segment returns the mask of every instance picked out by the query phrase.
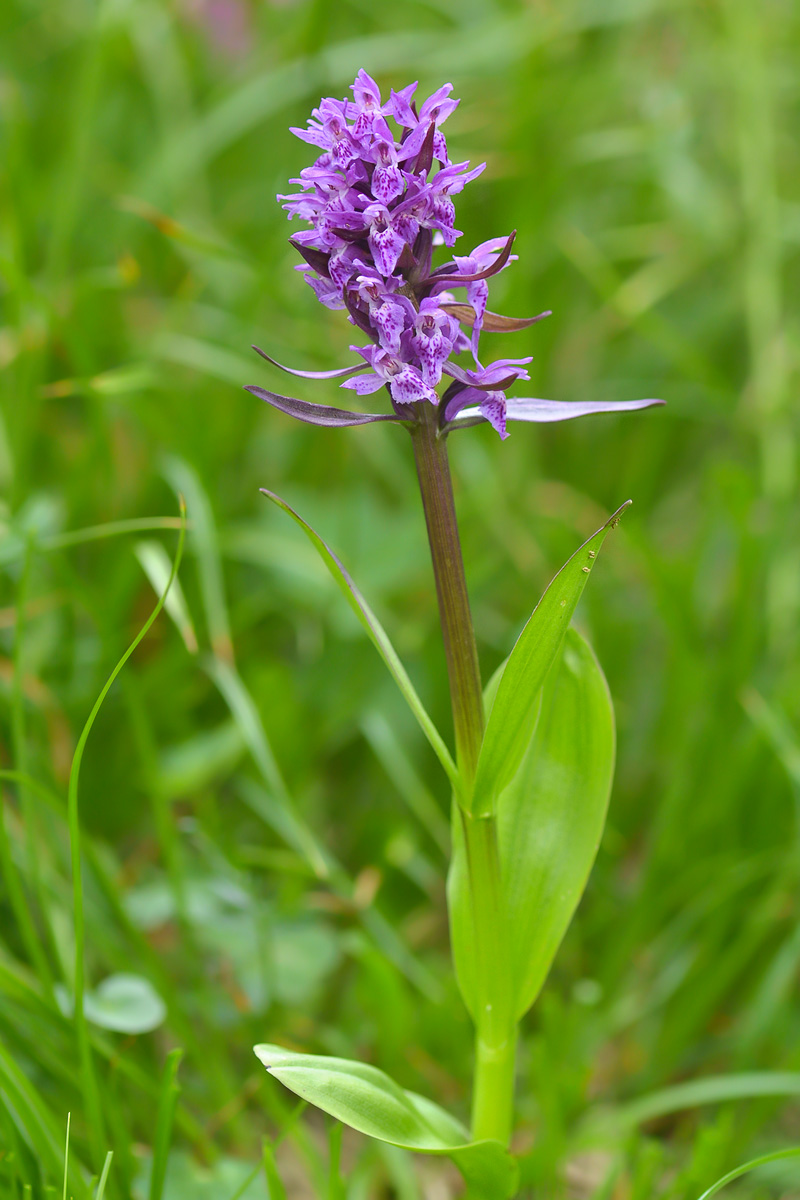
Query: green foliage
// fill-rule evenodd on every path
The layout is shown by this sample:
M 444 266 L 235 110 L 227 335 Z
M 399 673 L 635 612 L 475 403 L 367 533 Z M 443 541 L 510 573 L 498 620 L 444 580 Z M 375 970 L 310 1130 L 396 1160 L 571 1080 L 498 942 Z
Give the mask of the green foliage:
M 429 1100 L 400 1088 L 389 1076 L 371 1065 L 332 1057 L 294 1053 L 279 1046 L 261 1044 L 255 1047 L 256 1055 L 270 1073 L 293 1092 L 358 1131 L 374 1138 L 421 1153 L 445 1155 L 453 1159 L 464 1177 L 471 1200 L 504 1200 L 514 1189 L 515 1169 L 512 1158 L 499 1143 L 491 1141 L 470 1142 L 467 1130 L 447 1112 Z
M 614 719 L 607 685 L 590 647 L 574 628 L 560 634 L 562 645 L 545 684 L 539 720 L 516 776 L 501 794 L 497 803 L 497 836 L 502 895 L 503 944 L 507 948 L 509 1004 L 515 1018 L 523 1017 L 537 996 L 586 885 L 604 827 L 614 763 Z M 453 823 L 454 850 L 448 885 L 452 948 L 462 994 L 473 1017 L 477 1014 L 479 989 L 474 960 L 475 926 L 467 883 L 466 849 L 459 819 Z
M 488 816 L 496 811 L 499 796 L 516 776 L 531 740 L 539 710 L 541 689 L 561 649 L 565 635 L 599 551 L 610 529 L 616 527 L 626 504 L 580 547 L 553 579 L 527 622 L 506 663 L 494 696 L 479 760 L 473 794 L 467 810 L 477 817 Z
M 559 668 L 545 690 L 539 724 L 518 773 L 500 799 L 498 809 L 498 839 L 507 906 L 516 1014 L 521 1017 L 531 1006 L 539 992 L 584 889 L 600 843 L 606 817 L 614 764 L 614 728 L 613 711 L 606 681 L 590 647 L 575 630 L 568 630 Z

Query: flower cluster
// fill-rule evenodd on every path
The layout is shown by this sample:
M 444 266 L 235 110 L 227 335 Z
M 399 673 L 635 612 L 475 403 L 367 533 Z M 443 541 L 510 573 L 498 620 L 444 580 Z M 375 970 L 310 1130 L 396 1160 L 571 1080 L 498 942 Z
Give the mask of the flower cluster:
M 300 190 L 278 197 L 291 218 L 297 217 L 310 225 L 289 240 L 305 261 L 298 268 L 323 306 L 346 310 L 351 322 L 369 341 L 350 348 L 361 358 L 359 365 L 332 372 L 287 371 L 307 377 L 350 376 L 340 385 L 363 395 L 387 386 L 396 420 L 414 420 L 414 406 L 424 401 L 436 405 L 443 430 L 487 420 L 504 439 L 507 419 L 557 420 L 610 407 L 603 404 L 561 405 L 539 400 L 507 400 L 506 389 L 514 382 L 530 378 L 525 368 L 532 358 L 498 359 L 484 367 L 478 355 L 481 331 L 524 329 L 550 313 L 520 320 L 488 312 L 488 279 L 517 259 L 511 252 L 515 234 L 483 242 L 470 253 L 433 267 L 434 247 L 453 247 L 462 233 L 456 228 L 454 197 L 483 171 L 485 164 L 470 169 L 469 162 L 451 163 L 441 126 L 457 106 L 448 83 L 416 107 L 416 82 L 383 100 L 377 83 L 361 69 L 352 87 L 353 100 L 322 99 L 305 128 L 291 131 L 322 153 L 292 181 Z M 354 424 L 378 417 L 326 409 L 327 415 L 313 414 L 323 408 L 251 388 L 257 394 L 298 417 L 326 424 Z M 462 353 L 469 354 L 466 367 L 452 360 Z M 436 390 L 445 375 L 449 384 L 440 395 Z M 644 401 L 614 407 L 643 406 Z

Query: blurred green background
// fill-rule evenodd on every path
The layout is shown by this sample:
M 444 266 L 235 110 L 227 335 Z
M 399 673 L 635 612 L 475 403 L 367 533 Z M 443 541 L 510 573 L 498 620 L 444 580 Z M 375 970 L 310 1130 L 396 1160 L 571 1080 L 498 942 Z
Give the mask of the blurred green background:
M 66 1112 L 72 1112 L 70 1195 L 81 1197 L 113 1148 L 108 1195 L 261 1200 L 271 1190 L 260 1167 L 265 1136 L 289 1196 L 443 1198 L 458 1192 L 443 1166 L 345 1137 L 341 1188 L 328 1164 L 330 1130 L 267 1077 L 250 1052 L 256 1040 L 367 1059 L 464 1116 L 468 1103 L 472 1034 L 450 974 L 444 894 L 448 796 L 438 765 L 303 534 L 257 493 L 265 485 L 286 497 L 335 548 L 385 623 L 431 712 L 450 737 L 444 668 L 424 532 L 406 433 L 382 426 L 333 432 L 295 424 L 241 391 L 242 383 L 284 386 L 249 343 L 310 369 L 345 363 L 351 328 L 302 285 L 276 194 L 311 156 L 290 133 L 325 93 L 341 97 L 362 65 L 387 89 L 419 78 L 422 95 L 449 79 L 463 103 L 447 125 L 452 157 L 489 165 L 458 202 L 463 249 L 517 227 L 519 261 L 493 283 L 492 308 L 519 316 L 553 308 L 554 317 L 522 335 L 491 335 L 497 355 L 533 353 L 531 394 L 559 399 L 665 397 L 667 409 L 546 427 L 516 426 L 504 444 L 486 427 L 451 438 L 465 557 L 485 674 L 498 665 L 553 571 L 615 506 L 634 498 L 579 611 L 615 695 L 620 750 L 609 824 L 588 892 L 521 1041 L 518 1146 L 527 1196 L 691 1199 L 745 1157 L 800 1141 L 797 887 L 800 870 L 798 375 L 800 8 L 784 0 L 414 0 L 376 5 L 363 0 L 4 0 L 0 14 L 0 384 L 2 765 L 5 777 L 0 924 L 0 1187 L 19 1199 L 61 1186 Z M 185 494 L 191 527 L 172 618 L 163 614 L 110 693 L 89 740 L 80 785 L 89 1028 L 100 1103 L 87 1113 L 71 1007 L 75 942 L 65 787 L 77 738 L 104 681 L 153 606 L 176 546 L 177 493 Z M 800 1196 L 799 1170 L 789 1162 L 732 1185 L 738 1196 Z M 298 383 L 292 394 L 336 404 L 336 385 Z M 184 1048 L 172 1129 L 169 1073 Z

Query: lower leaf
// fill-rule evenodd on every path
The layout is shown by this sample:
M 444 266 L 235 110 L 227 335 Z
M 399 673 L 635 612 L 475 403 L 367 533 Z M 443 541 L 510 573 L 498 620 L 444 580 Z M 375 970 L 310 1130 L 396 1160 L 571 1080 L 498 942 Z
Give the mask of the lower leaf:
M 354 1129 L 369 1136 L 416 1152 L 447 1156 L 456 1164 L 467 1184 L 467 1196 L 474 1200 L 506 1200 L 513 1195 L 516 1183 L 516 1164 L 505 1148 L 496 1141 L 470 1142 L 468 1131 L 452 1116 L 431 1101 L 403 1089 L 382 1071 L 370 1065 L 333 1057 L 296 1053 L 275 1045 L 264 1044 L 254 1047 L 255 1054 L 270 1073 L 294 1093 Z

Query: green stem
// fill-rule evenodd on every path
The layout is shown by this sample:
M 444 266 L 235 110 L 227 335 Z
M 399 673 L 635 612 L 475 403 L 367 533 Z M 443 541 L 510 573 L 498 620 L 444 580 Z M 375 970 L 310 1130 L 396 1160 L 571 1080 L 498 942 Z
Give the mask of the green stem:
M 483 1040 L 480 1033 L 476 1034 L 475 1051 L 475 1073 L 472 1104 L 472 1135 L 474 1140 L 495 1139 L 508 1146 L 513 1128 L 513 1110 L 517 1032 L 517 1024 L 511 1023 L 505 1039 L 500 1045 L 493 1045 Z
M 476 1034 L 472 1127 L 474 1139 L 493 1138 L 508 1144 L 513 1120 L 514 1067 L 517 1030 L 512 1006 L 505 908 L 499 860 L 496 817 L 474 818 L 458 804 L 470 900 L 472 969 L 477 982 L 474 1018 Z M 484 718 L 481 679 L 457 524 L 445 436 L 438 429 L 436 410 L 420 404 L 421 412 L 411 431 L 436 585 L 449 680 L 460 782 L 465 795 L 471 791 L 483 738 Z
M 496 820 L 494 816 L 477 818 L 459 809 L 465 851 L 471 915 L 471 952 L 474 960 L 475 988 L 475 1073 L 472 1103 L 472 1134 L 476 1141 L 492 1137 L 507 1145 L 512 1131 L 515 1058 L 517 1030 L 514 1014 L 509 965 L 510 961 L 505 907 L 500 868 Z

